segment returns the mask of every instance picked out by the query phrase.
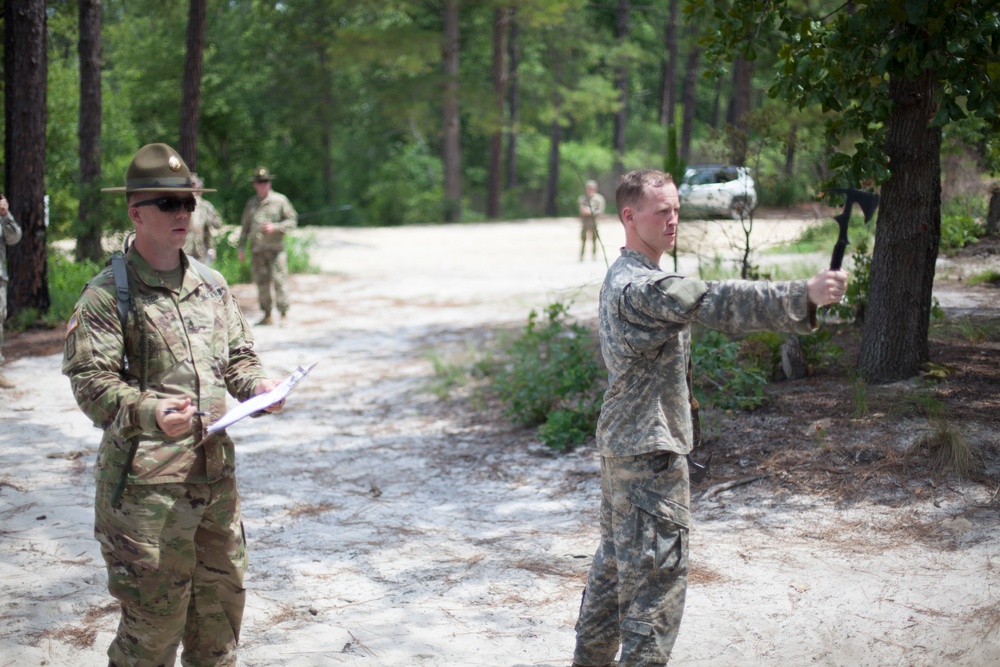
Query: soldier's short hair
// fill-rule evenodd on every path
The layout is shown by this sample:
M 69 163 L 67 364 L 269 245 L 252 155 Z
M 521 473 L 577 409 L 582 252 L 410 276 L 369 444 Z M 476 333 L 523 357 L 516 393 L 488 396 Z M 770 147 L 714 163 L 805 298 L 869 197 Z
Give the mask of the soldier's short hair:
M 616 206 L 620 218 L 622 209 L 627 207 L 638 208 L 643 199 L 645 187 L 660 188 L 674 182 L 671 174 L 658 170 L 647 169 L 628 172 L 620 177 L 616 191 Z

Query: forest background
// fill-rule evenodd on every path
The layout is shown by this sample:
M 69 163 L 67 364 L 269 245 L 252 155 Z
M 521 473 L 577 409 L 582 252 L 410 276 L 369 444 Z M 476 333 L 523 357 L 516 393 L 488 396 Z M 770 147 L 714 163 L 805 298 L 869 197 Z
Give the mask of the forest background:
M 98 190 L 121 182 L 129 161 L 140 145 L 160 140 L 173 145 L 216 192 L 210 196 L 228 223 L 236 223 L 248 195 L 251 169 L 263 163 L 276 175 L 275 187 L 294 201 L 303 224 L 389 225 L 571 215 L 585 179 L 596 178 L 608 196 L 618 175 L 630 169 L 716 162 L 750 165 L 762 204 L 781 205 L 812 201 L 829 185 L 883 186 L 866 339 L 861 352 L 862 374 L 877 381 L 912 376 L 925 360 L 934 263 L 941 234 L 942 196 L 976 214 L 985 212 L 986 176 L 997 169 L 1000 19 L 993 2 L 970 0 L 767 1 L 661 0 L 636 5 L 629 0 L 434 1 L 248 0 L 171 2 L 148 0 L 9 0 L 4 3 L 4 178 L 15 214 L 27 228 L 26 240 L 11 250 L 10 311 L 48 306 L 47 241 L 76 237 L 77 259 L 101 259 L 100 236 L 127 226 L 125 211 Z

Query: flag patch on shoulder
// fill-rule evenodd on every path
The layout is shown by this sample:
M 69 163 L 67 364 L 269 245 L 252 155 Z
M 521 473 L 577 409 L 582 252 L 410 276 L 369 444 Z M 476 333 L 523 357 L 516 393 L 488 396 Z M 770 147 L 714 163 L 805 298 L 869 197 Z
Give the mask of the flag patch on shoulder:
M 75 312 L 67 323 L 66 336 L 67 336 L 73 332 L 79 325 L 79 321 L 77 312 Z

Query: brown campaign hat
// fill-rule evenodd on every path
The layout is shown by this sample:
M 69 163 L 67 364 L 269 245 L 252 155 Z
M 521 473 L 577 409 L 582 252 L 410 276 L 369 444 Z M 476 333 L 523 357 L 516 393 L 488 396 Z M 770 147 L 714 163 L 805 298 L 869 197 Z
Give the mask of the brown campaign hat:
M 259 166 L 254 169 L 252 181 L 256 182 L 271 181 L 274 179 L 274 175 L 270 173 L 268 169 L 262 166 Z
M 125 193 L 153 191 L 194 192 L 214 192 L 216 190 L 197 186 L 192 180 L 190 170 L 179 154 L 170 146 L 160 143 L 146 144 L 137 152 L 129 166 L 126 176 L 126 185 L 121 187 L 103 188 L 102 192 Z

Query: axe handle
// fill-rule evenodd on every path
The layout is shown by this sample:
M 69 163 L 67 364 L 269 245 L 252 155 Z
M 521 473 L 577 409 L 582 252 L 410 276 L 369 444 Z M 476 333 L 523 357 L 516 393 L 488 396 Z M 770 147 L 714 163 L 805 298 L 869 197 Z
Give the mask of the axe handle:
M 840 270 L 842 267 L 843 259 L 847 243 L 841 240 L 838 240 L 834 247 L 831 259 L 830 268 L 832 270 Z

